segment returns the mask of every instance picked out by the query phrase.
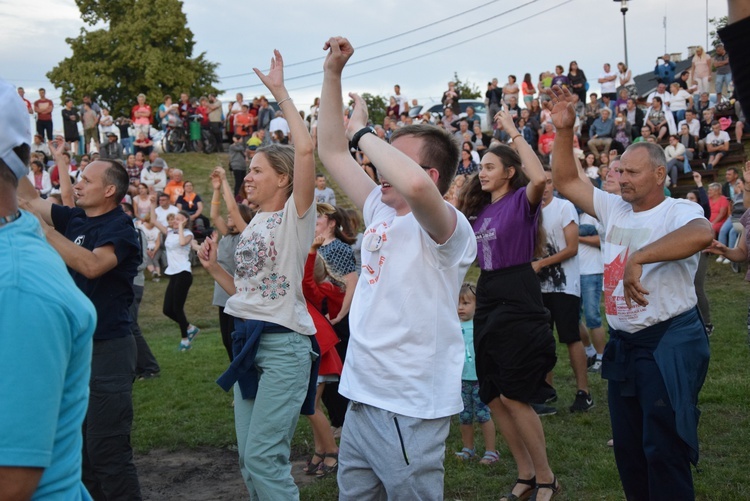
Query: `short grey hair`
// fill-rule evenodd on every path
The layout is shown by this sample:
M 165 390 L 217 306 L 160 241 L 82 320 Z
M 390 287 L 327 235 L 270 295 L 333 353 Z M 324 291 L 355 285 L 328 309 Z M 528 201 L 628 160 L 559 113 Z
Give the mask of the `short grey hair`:
M 655 169 L 659 166 L 666 166 L 667 162 L 664 151 L 658 144 L 647 142 L 641 142 L 630 145 L 627 149 L 627 151 L 638 149 L 646 149 L 649 157 L 649 162 L 652 168 Z

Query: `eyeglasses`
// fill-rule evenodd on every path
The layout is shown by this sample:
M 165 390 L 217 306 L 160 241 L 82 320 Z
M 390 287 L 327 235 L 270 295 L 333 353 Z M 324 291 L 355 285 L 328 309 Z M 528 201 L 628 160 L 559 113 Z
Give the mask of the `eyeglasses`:
M 461 289 L 465 289 L 466 288 L 470 291 L 476 296 L 476 287 L 472 284 L 468 282 L 464 282 L 461 287 Z

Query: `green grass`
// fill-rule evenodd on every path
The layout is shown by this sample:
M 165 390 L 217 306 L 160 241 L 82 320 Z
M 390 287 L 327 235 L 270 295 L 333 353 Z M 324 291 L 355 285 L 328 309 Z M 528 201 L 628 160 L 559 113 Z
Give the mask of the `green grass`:
M 134 445 L 139 454 L 156 448 L 177 449 L 202 446 L 225 447 L 235 443 L 231 402 L 233 397 L 219 388 L 214 382 L 227 366 L 227 357 L 220 339 L 217 309 L 211 305 L 213 282 L 203 269 L 194 269 L 194 279 L 186 309 L 189 319 L 202 328 L 191 352 L 178 353 L 179 334 L 177 326 L 162 315 L 161 307 L 166 281 L 158 283 L 147 282 L 139 323 L 162 368 L 161 378 L 136 383 L 134 393 L 135 408 Z M 747 284 L 743 282 L 744 274 L 733 274 L 727 265 L 720 265 L 710 260 L 707 287 L 716 331 L 711 340 L 712 357 L 707 380 L 700 397 L 701 418 L 699 430 L 701 445 L 700 472 L 695 474 L 697 497 L 702 500 L 750 499 L 750 456 L 745 448 L 750 444 L 750 381 L 747 370 L 750 352 L 747 343 L 746 319 L 748 304 Z M 572 415 L 566 411 L 574 397 L 574 382 L 565 347 L 559 345 L 555 381 L 559 397 L 559 415 L 543 418 L 551 466 L 565 487 L 560 500 L 622 500 L 623 496 L 611 449 L 605 446 L 611 436 L 606 398 L 606 384 L 596 375 L 589 382 L 596 405 L 588 414 Z M 453 458 L 453 452 L 462 448 L 456 420 L 446 444 L 445 499 L 476 500 L 497 499 L 516 479 L 513 463 L 502 439 L 498 433 L 501 461 L 490 467 L 483 467 L 476 462 L 463 464 Z M 185 154 L 164 156 L 170 166 L 181 167 L 203 197 L 210 197 L 208 175 L 219 158 L 225 166 L 226 157 Z M 338 498 L 335 480 L 327 479 L 302 488 L 300 497 L 307 500 L 334 500 Z M 301 418 L 293 443 L 293 456 L 297 457 L 311 453 L 311 434 L 307 420 Z

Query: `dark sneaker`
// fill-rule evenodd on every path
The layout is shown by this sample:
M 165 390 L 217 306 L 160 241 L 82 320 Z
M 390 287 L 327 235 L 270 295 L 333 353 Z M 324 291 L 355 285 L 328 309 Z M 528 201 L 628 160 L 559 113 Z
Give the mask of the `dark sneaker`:
M 713 324 L 705 324 L 705 328 L 708 336 L 711 336 L 714 331 L 714 327 Z
M 192 342 L 197 335 L 200 331 L 200 330 L 197 326 L 191 325 L 187 332 L 188 337 L 188 341 L 192 343 Z
M 552 390 L 552 394 L 545 400 L 545 403 L 552 403 L 557 402 L 558 398 L 556 391 L 557 390 Z
M 137 380 L 147 380 L 157 378 L 160 376 L 160 372 L 145 372 L 139 375 L 138 374 Z
M 587 356 L 587 368 L 590 368 L 596 361 L 596 357 L 595 355 L 593 356 Z
M 542 404 L 535 404 L 530 404 L 538 416 L 542 417 L 543 416 L 549 416 L 557 414 L 557 408 L 553 407 Z
M 593 399 L 590 394 L 580 389 L 576 394 L 575 400 L 573 404 L 569 408 L 571 413 L 578 412 L 583 412 L 587 411 L 593 407 L 594 403 Z

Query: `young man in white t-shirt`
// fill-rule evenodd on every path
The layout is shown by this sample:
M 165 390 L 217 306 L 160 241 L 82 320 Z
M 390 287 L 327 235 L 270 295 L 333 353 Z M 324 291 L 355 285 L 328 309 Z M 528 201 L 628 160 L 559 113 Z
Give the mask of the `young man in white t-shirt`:
M 569 201 L 554 197 L 554 190 L 551 171 L 546 170 L 547 183 L 542 198 L 542 222 L 546 235 L 546 244 L 543 258 L 532 262 L 532 266 L 540 278 L 542 295 L 545 307 L 551 312 L 550 325 L 556 329 L 559 341 L 567 345 L 569 357 L 576 381 L 577 391 L 574 403 L 570 407 L 570 412 L 580 412 L 587 411 L 595 405 L 588 389 L 586 357 L 578 328 L 580 305 L 580 276 L 578 256 L 578 217 L 574 206 Z M 551 385 L 552 373 L 547 378 Z
M 336 199 L 335 192 L 329 187 L 327 187 L 327 181 L 325 175 L 321 174 L 316 175 L 315 199 L 317 204 L 325 203 L 336 207 Z
M 570 91 L 554 88 L 552 118 L 558 132 L 552 154 L 554 181 L 560 192 L 588 214 L 597 217 L 606 229 L 603 245 L 605 304 L 611 339 L 605 350 L 602 374 L 609 382 L 608 392 L 615 456 L 626 499 L 695 499 L 690 464 L 698 461 L 698 395 L 706 376 L 709 357 L 708 338 L 696 306 L 697 300 L 693 283 L 698 264 L 698 253 L 712 243 L 713 232 L 700 207 L 685 200 L 665 197 L 666 161 L 662 148 L 650 143 L 639 143 L 629 146 L 619 161 L 621 196 L 604 193 L 579 177 L 572 151 L 574 115 Z
M 707 166 L 708 169 L 713 169 L 718 164 L 725 154 L 729 151 L 730 137 L 727 132 L 721 130 L 720 123 L 714 120 L 711 124 L 712 132 L 708 134 L 704 140 L 706 149 L 709 155 Z
M 464 348 L 457 311 L 458 292 L 467 269 L 477 254 L 472 228 L 464 216 L 443 200 L 458 165 L 458 147 L 445 131 L 426 125 L 407 126 L 396 131 L 389 144 L 379 139 L 372 128 L 367 126 L 367 108 L 362 98 L 353 94 L 355 105 L 345 134 L 341 117 L 341 72 L 354 50 L 345 38 L 331 38 L 324 47 L 330 51 L 324 64 L 325 71 L 318 125 L 320 159 L 345 193 L 362 210 L 366 225 L 362 247 L 362 269 L 350 312 L 351 335 L 339 391 L 351 401 L 341 436 L 339 478 L 340 500 L 384 498 L 401 499 L 441 499 L 443 495 L 444 455 L 450 417 L 463 409 L 460 393 Z M 382 185 L 375 184 L 350 156 L 350 147 L 359 147 L 377 167 Z

